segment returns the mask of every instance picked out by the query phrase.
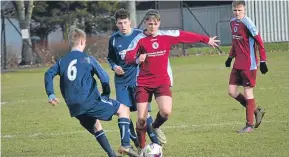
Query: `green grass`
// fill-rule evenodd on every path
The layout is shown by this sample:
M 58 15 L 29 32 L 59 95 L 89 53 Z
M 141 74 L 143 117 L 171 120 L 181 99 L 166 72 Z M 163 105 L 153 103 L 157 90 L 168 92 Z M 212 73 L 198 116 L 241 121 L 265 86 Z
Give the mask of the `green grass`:
M 265 75 L 258 74 L 257 86 L 254 91 L 257 103 L 266 109 L 267 113 L 261 126 L 252 133 L 240 135 L 234 132 L 245 125 L 245 110 L 235 101 L 227 95 L 227 88 L 230 69 L 224 67 L 225 56 L 202 56 L 171 58 L 174 77 L 173 98 L 173 113 L 169 121 L 162 127 L 168 139 L 168 143 L 164 148 L 165 157 L 241 157 L 245 156 L 264 157 L 288 157 L 289 151 L 289 101 L 288 97 L 289 93 L 289 61 L 289 51 L 276 53 L 268 53 L 268 62 L 269 72 Z M 2 96 L 1 104 L 2 112 L 2 149 L 1 153 L 3 157 L 54 157 L 58 156 L 64 157 L 68 156 L 75 157 L 105 156 L 104 152 L 96 142 L 94 138 L 81 127 L 76 119 L 70 117 L 66 106 L 62 97 L 60 105 L 53 107 L 47 103 L 47 97 L 44 90 L 44 73 L 47 68 L 42 69 L 23 70 L 1 74 Z M 113 147 L 117 149 L 120 143 L 116 117 L 110 122 L 103 122 L 103 126 L 108 132 L 106 133 Z M 60 77 L 56 77 L 55 88 L 57 96 L 61 98 L 58 81 Z M 153 101 L 153 115 L 156 115 L 156 105 Z M 112 72 L 104 65 L 112 78 Z M 132 113 L 133 121 L 137 117 Z M 115 97 L 114 89 L 111 97 Z
M 278 43 L 266 43 L 264 44 L 266 52 L 276 52 L 285 51 L 285 52 L 289 51 L 289 42 L 280 42 Z M 213 49 L 209 47 L 193 47 L 195 48 L 190 48 L 187 50 L 189 54 L 193 54 L 194 55 L 199 54 L 203 54 L 210 53 L 210 54 L 214 53 L 218 53 L 220 52 L 216 49 Z M 223 53 L 229 53 L 231 46 L 220 46 L 220 50 L 221 49 Z

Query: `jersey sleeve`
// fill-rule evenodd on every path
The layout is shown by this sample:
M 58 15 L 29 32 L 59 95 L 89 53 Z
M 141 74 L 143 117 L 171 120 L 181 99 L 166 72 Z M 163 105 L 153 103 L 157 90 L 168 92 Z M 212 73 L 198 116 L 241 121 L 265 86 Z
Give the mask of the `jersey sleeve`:
M 59 71 L 60 66 L 59 65 L 61 60 L 58 61 L 45 72 L 44 80 L 45 84 L 45 88 L 47 96 L 50 97 L 52 96 L 50 95 L 55 95 L 54 93 L 54 89 L 53 80 L 56 75 L 60 75 L 59 74 L 60 69 Z
M 243 21 L 250 33 L 252 35 L 256 42 L 257 43 L 260 57 L 260 61 L 263 62 L 267 61 L 266 60 L 266 52 L 265 50 L 263 41 L 255 25 L 250 18 L 246 17 L 245 17 Z
M 232 46 L 229 53 L 229 57 L 234 58 L 236 57 L 236 52 L 233 46 L 232 44 Z
M 114 40 L 110 39 L 108 45 L 108 54 L 107 58 L 108 64 L 109 64 L 111 69 L 113 70 L 115 66 L 117 66 L 116 62 L 117 60 L 115 51 L 113 47 L 113 41 Z
M 191 32 L 179 30 L 169 30 L 164 33 L 170 36 L 171 36 L 171 41 L 172 43 L 170 44 L 187 43 L 191 43 L 200 42 L 208 44 L 207 43 L 209 42 L 209 38 L 210 37 L 199 34 Z
M 93 68 L 94 73 L 96 74 L 100 81 L 102 85 L 102 89 L 103 91 L 102 95 L 109 96 L 111 92 L 109 82 L 109 77 L 108 75 L 103 68 L 94 57 L 90 57 L 91 63 L 91 64 Z
M 140 39 L 137 37 L 134 39 L 133 40 L 128 47 L 125 55 L 125 63 L 128 64 L 138 64 L 137 55 L 138 52 L 140 48 Z

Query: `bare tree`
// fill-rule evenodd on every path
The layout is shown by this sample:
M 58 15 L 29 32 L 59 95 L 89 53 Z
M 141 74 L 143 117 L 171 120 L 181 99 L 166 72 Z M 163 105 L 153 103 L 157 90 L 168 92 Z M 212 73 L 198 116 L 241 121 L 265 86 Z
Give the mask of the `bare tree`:
M 20 26 L 20 29 L 23 30 L 28 29 L 28 32 L 30 32 L 30 24 L 33 8 L 33 0 L 27 1 L 20 0 L 18 1 L 12 1 L 14 6 L 16 10 L 16 15 L 17 15 Z M 31 45 L 31 41 L 30 37 L 28 38 L 22 39 L 22 59 L 20 65 L 26 65 L 33 64 L 34 62 L 32 49 Z M 26 6 L 25 4 L 26 2 Z

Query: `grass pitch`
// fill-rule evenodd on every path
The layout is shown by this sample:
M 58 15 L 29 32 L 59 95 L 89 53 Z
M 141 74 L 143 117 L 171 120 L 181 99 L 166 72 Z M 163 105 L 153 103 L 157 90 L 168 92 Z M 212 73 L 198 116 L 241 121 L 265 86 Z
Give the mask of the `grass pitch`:
M 289 84 L 289 51 L 273 52 L 268 54 L 268 64 L 269 72 L 262 76 L 258 70 L 257 85 L 254 92 L 257 104 L 267 109 L 264 120 L 258 129 L 249 134 L 237 134 L 236 131 L 245 125 L 245 111 L 241 105 L 227 95 L 227 88 L 230 70 L 223 65 L 228 56 L 206 56 L 175 58 L 171 59 L 174 77 L 173 98 L 173 112 L 171 118 L 162 128 L 168 138 L 168 143 L 164 148 L 164 157 L 241 157 L 245 156 L 264 157 L 288 157 L 289 153 Z M 55 107 L 48 104 L 44 88 L 44 73 L 47 68 L 41 69 L 21 70 L 1 74 L 1 86 L 2 130 L 1 134 L 2 146 L 1 156 L 6 157 L 69 157 L 98 157 L 105 156 L 104 152 L 92 136 L 82 128 L 76 119 L 70 117 L 59 90 L 59 76 L 55 80 L 55 87 L 56 95 L 61 99 L 61 104 Z M 120 143 L 116 117 L 110 122 L 101 122 L 112 145 L 116 151 Z M 114 88 L 113 82 L 113 74 L 105 64 L 104 66 L 111 76 L 111 87 Z M 154 101 L 152 115 L 156 115 L 156 105 Z M 113 88 L 111 97 L 115 98 L 115 92 Z M 134 112 L 131 116 L 135 122 L 136 116 Z

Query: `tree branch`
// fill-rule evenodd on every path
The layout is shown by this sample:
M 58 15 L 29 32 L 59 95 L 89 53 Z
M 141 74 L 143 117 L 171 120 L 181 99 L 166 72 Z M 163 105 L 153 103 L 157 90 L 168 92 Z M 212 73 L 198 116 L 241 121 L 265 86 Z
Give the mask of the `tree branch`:
M 30 23 L 32 15 L 33 7 L 34 7 L 33 4 L 34 1 L 33 0 L 29 0 L 29 3 L 27 9 L 26 7 L 27 13 L 25 19 L 28 23 L 28 27 L 30 27 Z

